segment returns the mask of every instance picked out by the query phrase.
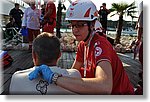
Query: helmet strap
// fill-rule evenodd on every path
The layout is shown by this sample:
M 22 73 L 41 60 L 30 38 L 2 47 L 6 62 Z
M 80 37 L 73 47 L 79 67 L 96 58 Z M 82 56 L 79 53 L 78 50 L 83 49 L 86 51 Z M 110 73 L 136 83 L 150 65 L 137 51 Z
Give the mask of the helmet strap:
M 91 27 L 90 29 L 91 23 L 92 22 L 87 22 L 88 28 L 89 33 L 88 33 L 87 37 L 82 41 L 86 42 L 89 38 L 91 33 Z
M 89 39 L 90 35 L 90 31 L 87 36 L 83 41 L 85 42 Z

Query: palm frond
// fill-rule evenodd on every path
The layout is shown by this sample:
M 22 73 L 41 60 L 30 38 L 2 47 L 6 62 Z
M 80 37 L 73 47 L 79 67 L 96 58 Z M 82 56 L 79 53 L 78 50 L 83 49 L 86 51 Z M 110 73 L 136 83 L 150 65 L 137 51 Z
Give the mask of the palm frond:
M 109 16 L 111 17 L 115 15 L 119 13 L 115 13 L 111 15 Z
M 131 6 L 133 7 L 130 7 L 126 10 L 133 10 L 138 7 L 134 6 Z
M 116 12 L 114 11 L 118 12 L 113 14 L 110 16 L 114 16 L 115 14 L 119 15 L 123 15 L 132 16 L 138 11 L 133 10 L 138 7 L 135 6 L 135 2 L 134 2 L 130 4 L 125 3 L 127 2 L 121 2 L 119 3 L 112 3 L 112 8 L 109 10 L 112 12 Z
M 129 5 L 127 6 L 129 7 L 131 7 L 135 6 L 135 2 L 134 2 Z
M 113 8 L 112 8 L 108 10 L 111 12 L 113 12 L 117 10 Z

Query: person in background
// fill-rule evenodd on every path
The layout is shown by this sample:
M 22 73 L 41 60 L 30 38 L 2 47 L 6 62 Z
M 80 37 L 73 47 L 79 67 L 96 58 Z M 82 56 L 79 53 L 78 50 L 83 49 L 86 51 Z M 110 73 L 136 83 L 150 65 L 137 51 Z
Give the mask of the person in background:
M 10 87 L 10 91 L 9 89 L 10 94 L 17 94 L 17 95 L 21 94 L 25 94 L 32 95 L 30 94 L 36 95 L 40 94 L 44 95 L 48 94 L 47 95 L 53 94 L 54 95 L 62 94 L 60 95 L 73 94 L 78 94 L 65 89 L 53 83 L 49 85 L 49 83 L 41 79 L 43 78 L 39 77 L 38 78 L 38 79 L 34 81 L 29 81 L 28 78 L 28 74 L 32 72 L 33 70 L 37 70 L 37 71 L 42 68 L 42 69 L 48 73 L 49 71 L 47 68 L 52 70 L 54 73 L 58 73 L 56 74 L 52 75 L 53 79 L 51 80 L 56 81 L 57 77 L 58 74 L 60 75 L 67 76 L 75 78 L 80 78 L 81 76 L 78 70 L 74 69 L 63 69 L 57 66 L 57 62 L 60 56 L 61 56 L 60 47 L 60 42 L 58 38 L 52 34 L 45 32 L 43 32 L 34 39 L 33 43 L 32 56 L 34 64 L 34 67 L 29 69 L 15 72 L 12 77 Z
M 16 29 L 17 25 L 15 22 L 15 19 L 11 17 L 10 16 L 9 23 L 6 24 L 6 35 L 8 39 L 6 40 L 11 40 L 16 33 L 13 29 L 14 29 L 18 30 Z M 5 39 L 5 34 L 4 37 Z
M 37 37 L 38 34 L 40 34 L 40 17 L 41 13 L 39 9 L 37 9 L 35 5 L 35 1 L 33 0 L 31 1 L 30 2 L 30 7 L 26 8 L 24 12 L 23 20 L 22 24 L 22 28 L 27 28 L 28 30 L 28 35 L 29 45 L 29 49 L 33 48 L 32 47 L 32 43 L 33 39 Z
M 45 2 L 42 6 L 41 4 L 41 16 L 44 17 L 45 13 L 45 9 L 46 5 Z
M 40 20 L 40 24 L 43 32 L 44 21 L 45 9 L 46 5 L 45 2 L 42 6 L 41 4 L 41 13 Z
M 104 32 L 106 35 L 107 25 L 107 17 L 110 12 L 106 7 L 106 3 L 102 3 L 102 6 L 100 6 L 100 10 L 98 12 L 100 17 L 100 21 L 102 25 Z
M 15 8 L 11 9 L 9 14 L 10 16 L 10 18 L 14 18 L 16 24 L 18 28 L 18 32 L 19 31 L 21 27 L 23 14 L 24 14 L 22 10 L 20 9 L 19 8 L 20 5 L 17 3 L 15 3 Z
M 56 26 L 56 8 L 54 3 L 53 0 L 48 0 L 48 2 L 46 4 L 45 12 L 43 26 L 43 31 L 45 32 L 54 33 L 54 29 Z
M 139 51 L 139 60 L 143 66 L 143 11 L 140 12 L 142 13 L 140 13 L 136 27 L 137 31 L 137 39 L 136 43 L 137 45 L 141 44 L 139 48 L 140 48 Z
M 57 77 L 55 81 L 51 80 L 53 79 L 54 72 L 47 68 L 46 69 L 50 71 L 48 72 L 44 72 L 44 69 L 35 70 L 29 74 L 29 79 L 33 81 L 37 78 L 38 74 L 41 73 L 44 79 L 50 83 L 52 82 L 56 83 L 58 87 L 59 86 L 79 94 L 104 94 L 102 95 L 111 94 L 134 94 L 134 92 L 132 84 L 131 84 L 127 74 L 123 67 L 121 60 L 120 60 L 112 46 L 107 40 L 105 37 L 99 35 L 95 29 L 95 22 L 97 21 L 98 15 L 97 10 L 95 5 L 92 1 L 88 0 L 77 0 L 79 1 L 72 2 L 68 9 L 66 13 L 66 20 L 70 21 L 71 22 L 72 30 L 73 33 L 79 43 L 77 50 L 76 58 L 72 66 L 73 69 L 75 69 L 79 70 L 82 76 L 82 78 L 74 78 L 63 76 L 57 75 Z

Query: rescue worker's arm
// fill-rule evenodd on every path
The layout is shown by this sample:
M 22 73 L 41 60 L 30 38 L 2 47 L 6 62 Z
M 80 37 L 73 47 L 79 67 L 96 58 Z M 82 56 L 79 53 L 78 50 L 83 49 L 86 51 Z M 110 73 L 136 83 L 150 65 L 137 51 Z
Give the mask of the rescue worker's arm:
M 113 83 L 112 73 L 112 69 L 111 64 L 107 61 L 102 61 L 100 62 L 99 62 L 96 68 L 95 77 L 96 78 L 80 78 L 82 79 L 76 78 L 65 77 L 63 76 L 64 77 L 59 77 L 57 80 L 56 84 L 68 90 L 75 92 L 79 94 L 111 94 Z
M 74 78 L 63 76 L 58 76 L 57 79 L 55 77 L 53 80 L 53 75 L 56 74 L 52 72 L 49 67 L 43 67 L 35 68 L 37 69 L 29 74 L 29 79 L 32 80 L 37 78 L 39 74 L 40 73 L 41 73 L 44 79 L 45 80 L 46 80 L 50 83 L 52 83 L 54 79 L 55 79 L 55 83 L 59 86 L 64 88 L 70 91 L 80 94 L 111 94 L 113 84 L 112 77 L 112 69 L 111 64 L 107 61 L 103 61 L 99 62 L 96 68 L 95 74 L 95 78 Z

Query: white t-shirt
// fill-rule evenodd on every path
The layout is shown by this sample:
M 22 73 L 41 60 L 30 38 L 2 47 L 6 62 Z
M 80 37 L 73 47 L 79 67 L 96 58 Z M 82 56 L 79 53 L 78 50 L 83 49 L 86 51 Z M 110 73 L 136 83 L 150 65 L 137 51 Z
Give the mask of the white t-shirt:
M 26 10 L 24 12 L 23 21 L 22 22 L 22 26 L 26 26 L 28 28 L 36 30 L 40 29 L 40 19 L 41 13 L 39 9 L 34 9 L 34 10 L 30 7 L 26 8 Z
M 48 86 L 48 83 L 41 78 L 40 77 L 31 81 L 28 78 L 28 74 L 32 71 L 33 71 L 35 67 L 31 68 L 26 70 L 20 71 L 15 72 L 12 77 L 9 91 L 10 94 L 19 94 L 17 95 L 22 94 L 30 95 L 34 94 L 33 95 L 35 94 L 37 95 L 44 94 L 48 95 L 51 94 L 56 95 L 60 94 L 63 95 L 67 94 L 71 95 L 72 94 L 76 94 L 76 93 L 69 91 L 61 87 L 54 84 L 49 84 Z M 62 69 L 58 67 L 54 66 L 49 68 L 54 72 L 56 72 L 62 74 L 63 76 L 76 77 L 81 78 L 80 72 L 78 70 L 74 69 Z

